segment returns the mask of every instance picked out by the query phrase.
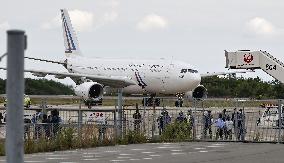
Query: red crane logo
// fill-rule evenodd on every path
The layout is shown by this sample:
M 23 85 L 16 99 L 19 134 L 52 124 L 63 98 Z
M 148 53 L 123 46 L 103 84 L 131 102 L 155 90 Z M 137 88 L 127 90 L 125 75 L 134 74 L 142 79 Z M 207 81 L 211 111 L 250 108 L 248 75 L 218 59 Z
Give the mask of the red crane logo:
M 244 57 L 244 62 L 249 63 L 251 63 L 253 60 L 253 55 L 251 54 L 245 54 Z

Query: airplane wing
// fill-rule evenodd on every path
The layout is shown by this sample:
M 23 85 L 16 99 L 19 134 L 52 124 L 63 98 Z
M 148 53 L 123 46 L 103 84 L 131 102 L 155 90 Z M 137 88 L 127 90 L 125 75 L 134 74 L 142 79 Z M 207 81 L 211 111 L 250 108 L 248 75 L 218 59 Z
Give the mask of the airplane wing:
M 27 69 L 23 71 L 25 72 L 29 72 L 38 77 L 44 77 L 47 75 L 53 75 L 57 78 L 63 78 L 67 77 L 74 78 L 79 78 L 77 79 L 84 78 L 89 79 L 95 82 L 97 82 L 106 86 L 109 86 L 113 88 L 122 88 L 131 85 L 136 85 L 136 82 L 127 77 L 123 76 L 111 76 L 93 75 L 77 73 L 61 72 L 50 71 L 40 70 L 27 70 Z M 6 68 L 0 67 L 0 69 L 4 70 L 8 70 Z
M 42 61 L 43 62 L 54 63 L 63 65 L 65 64 L 67 64 L 61 61 L 48 60 L 39 58 L 29 57 L 23 57 L 30 60 Z
M 209 73 L 209 72 L 204 74 L 200 74 L 201 77 L 207 77 L 221 75 L 231 74 L 242 73 L 253 72 L 255 72 L 251 70 L 248 70 L 244 71 L 239 71 L 225 72 L 217 72 Z

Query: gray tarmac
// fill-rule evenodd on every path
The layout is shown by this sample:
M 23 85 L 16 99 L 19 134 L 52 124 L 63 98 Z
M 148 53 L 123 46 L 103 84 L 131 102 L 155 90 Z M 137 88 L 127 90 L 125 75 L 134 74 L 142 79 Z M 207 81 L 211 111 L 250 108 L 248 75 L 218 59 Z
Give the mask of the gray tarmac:
M 190 142 L 188 143 L 162 143 L 126 145 L 122 145 L 87 149 L 82 149 L 67 151 L 60 151 L 45 153 L 29 154 L 25 155 L 25 162 L 42 163 L 85 163 L 89 162 L 104 163 L 113 163 L 117 162 L 134 163 L 140 163 L 144 162 L 151 163 L 204 163 L 247 163 L 251 162 L 266 163 L 268 162 L 273 163 L 283 163 L 284 159 L 283 155 L 284 151 L 284 144 L 253 144 L 245 143 L 201 142 Z M 5 157 L 0 157 L 0 162 L 6 162 Z

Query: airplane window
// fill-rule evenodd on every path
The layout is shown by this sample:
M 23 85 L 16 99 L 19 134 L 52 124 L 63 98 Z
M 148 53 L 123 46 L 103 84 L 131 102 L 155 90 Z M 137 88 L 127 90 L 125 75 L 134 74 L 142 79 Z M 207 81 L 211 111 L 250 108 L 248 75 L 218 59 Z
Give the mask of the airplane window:
M 187 69 L 182 69 L 180 73 L 186 73 L 187 71 Z

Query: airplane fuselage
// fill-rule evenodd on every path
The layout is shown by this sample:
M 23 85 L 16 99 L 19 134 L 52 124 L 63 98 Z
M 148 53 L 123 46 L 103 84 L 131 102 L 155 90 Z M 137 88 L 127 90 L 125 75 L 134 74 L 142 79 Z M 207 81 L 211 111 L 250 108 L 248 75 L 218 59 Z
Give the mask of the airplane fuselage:
M 69 72 L 89 74 L 91 75 L 114 76 L 125 76 L 137 83 L 136 85 L 127 86 L 123 90 L 124 93 L 135 94 L 147 93 L 156 94 L 170 94 L 183 93 L 191 91 L 197 87 L 200 83 L 201 79 L 200 75 L 196 69 L 192 66 L 186 63 L 182 62 L 163 59 L 144 60 L 124 59 L 115 59 L 87 58 L 79 56 L 73 57 L 67 57 L 67 68 Z

